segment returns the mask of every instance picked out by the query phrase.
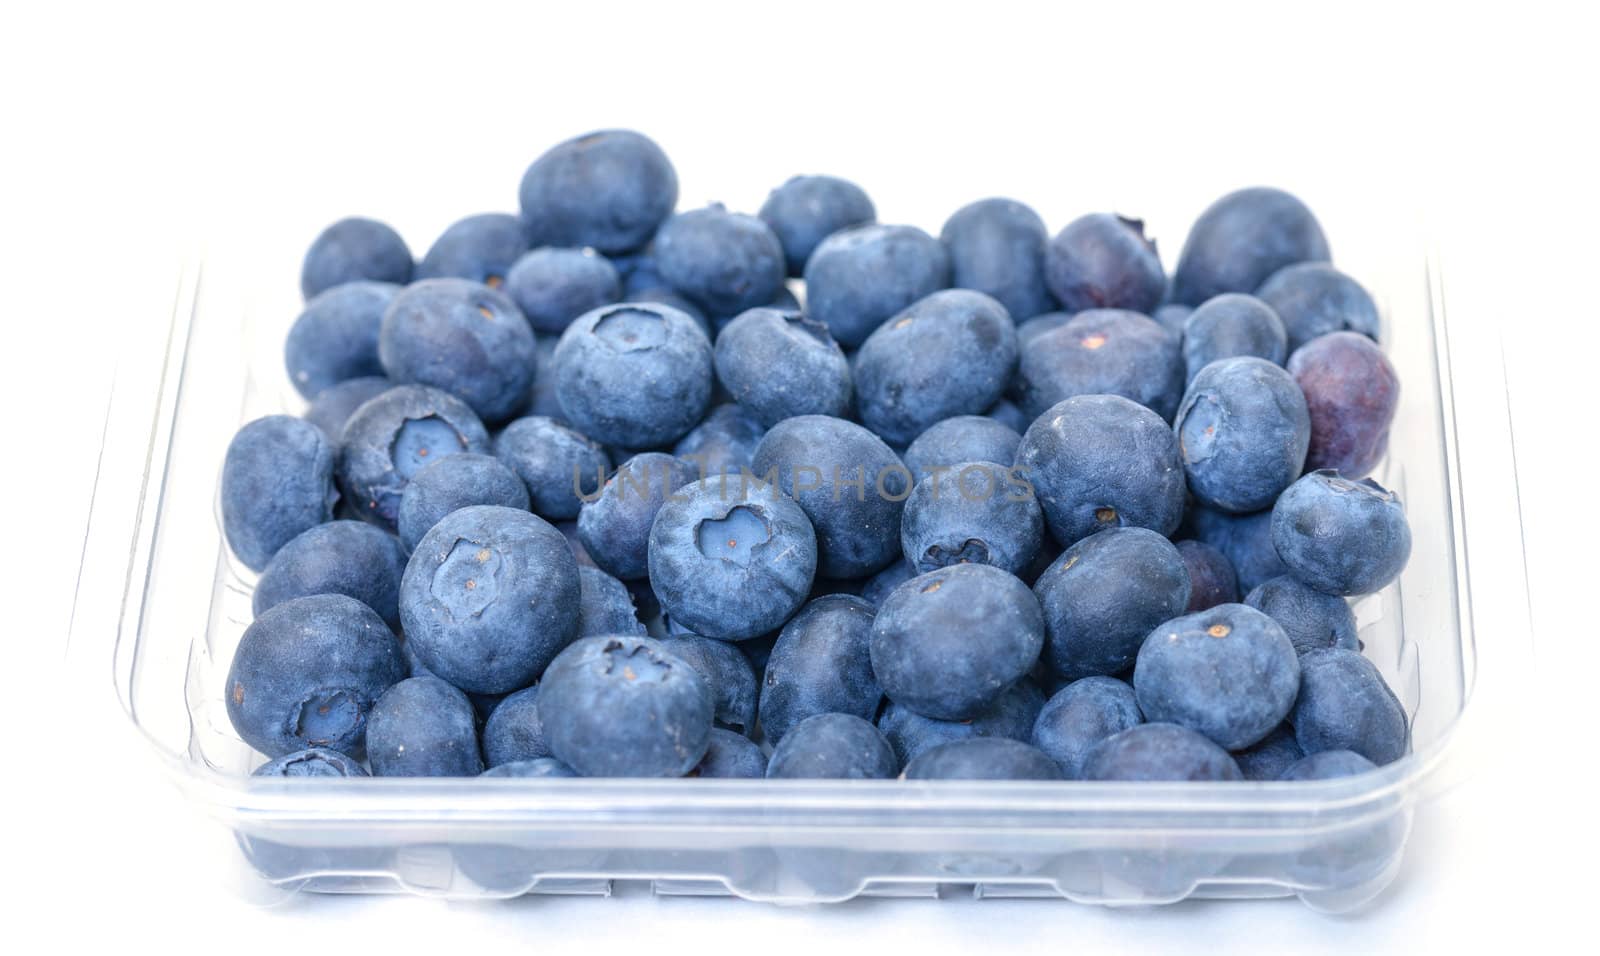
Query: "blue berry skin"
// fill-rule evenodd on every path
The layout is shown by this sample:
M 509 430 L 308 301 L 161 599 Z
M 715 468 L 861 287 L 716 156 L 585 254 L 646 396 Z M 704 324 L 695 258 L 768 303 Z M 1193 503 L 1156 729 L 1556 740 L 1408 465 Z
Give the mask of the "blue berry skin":
M 872 668 L 887 697 L 921 715 L 940 720 L 968 720 L 987 709 L 1032 670 L 1044 641 L 1044 624 L 1038 603 L 1025 584 L 1005 571 L 982 564 L 963 564 L 941 569 L 907 580 L 883 601 L 874 620 L 870 648 Z
M 1224 554 L 1234 568 L 1240 590 L 1247 593 L 1267 580 L 1288 573 L 1272 543 L 1270 509 L 1243 515 L 1232 514 L 1193 503 L 1187 511 L 1179 534 L 1183 537 L 1191 537 L 1215 548 Z
M 413 269 L 412 255 L 401 237 L 388 225 L 373 220 L 353 217 L 334 222 L 318 236 L 306 253 L 301 271 L 301 290 L 307 300 L 326 290 L 345 283 L 363 280 L 404 285 L 411 280 Z
M 1130 668 L 1145 638 L 1155 627 L 1182 614 L 1189 600 L 1190 584 L 1184 559 L 1172 543 L 1156 532 L 1140 528 L 1114 528 L 1091 535 L 1071 546 L 1040 577 L 1033 588 L 1043 611 L 1047 639 L 1042 657 L 1059 679 L 1072 680 L 1095 675 L 1117 675 Z
M 345 595 L 326 594 L 295 599 L 273 607 L 256 618 L 241 637 L 228 672 L 226 706 L 229 719 L 241 738 L 255 750 L 274 758 L 316 746 L 358 756 L 363 752 L 368 714 L 373 704 L 388 688 L 406 677 L 407 667 L 399 641 L 372 609 Z
M 585 500 L 596 494 L 611 466 L 610 458 L 599 443 L 553 419 L 530 415 L 510 423 L 494 439 L 493 454 L 522 480 L 528 491 L 533 511 L 548 520 L 558 521 L 578 518 Z
M 1031 484 L 1053 537 L 1062 545 L 1070 545 L 1098 531 L 1119 527 L 1147 528 L 1166 536 L 1178 528 L 1183 514 L 1185 486 L 1177 441 L 1168 425 L 1152 411 L 1117 395 L 1079 395 L 1062 401 L 1037 418 L 1024 435 L 1015 460 L 1016 471 Z
M 730 403 L 715 406 L 703 420 L 673 447 L 673 455 L 693 467 L 697 479 L 726 474 L 737 476 L 742 470 L 750 467 L 756 448 L 765 432 L 764 427 L 745 406 Z
M 687 485 L 662 505 L 651 528 L 648 547 L 649 584 L 669 618 L 698 635 L 723 640 L 745 640 L 778 628 L 804 602 L 810 590 L 817 566 L 816 538 L 809 521 L 796 503 L 745 487 L 737 478 L 718 476 Z
M 1304 757 L 1287 768 L 1278 779 L 1289 781 L 1332 779 L 1356 775 L 1377 769 L 1377 765 L 1359 754 L 1346 750 L 1333 750 L 1320 752 Z
M 385 313 L 379 337 L 379 353 L 386 375 L 397 383 L 421 384 L 438 388 L 464 401 L 483 421 L 502 421 L 516 413 L 526 400 L 536 368 L 535 339 L 520 311 L 508 297 L 485 285 L 462 279 L 427 279 L 415 283 L 398 293 Z
M 959 288 L 934 293 L 912 304 L 873 332 L 860 347 L 853 370 L 858 410 L 863 423 L 893 445 L 904 446 L 935 423 L 955 415 L 980 414 L 1002 398 L 1017 363 L 1015 327 L 1003 306 L 985 294 Z
M 1095 309 L 1124 309 L 1148 315 L 1160 304 L 1168 284 L 1154 242 L 1145 237 L 1143 221 L 1110 214 L 1087 214 L 1066 225 L 1049 243 L 1045 253 L 1045 271 L 1049 288 L 1064 310 L 1074 312 Z
M 844 354 L 824 324 L 798 312 L 758 307 L 741 313 L 723 328 L 715 341 L 714 358 L 717 377 L 727 392 L 765 428 L 791 416 L 809 414 L 842 416 L 850 412 L 852 392 L 851 370 Z
M 451 454 L 489 452 L 489 437 L 480 419 L 467 405 L 446 392 L 422 385 L 404 385 L 391 388 L 359 407 L 349 418 L 342 435 L 339 459 L 339 483 L 342 491 L 365 520 L 395 530 L 401 498 L 410 479 L 426 465 Z
M 576 637 L 579 622 L 580 588 L 576 562 L 563 536 L 546 522 L 524 511 L 496 506 L 471 506 L 447 515 L 422 538 L 410 559 L 401 583 L 400 613 L 408 643 L 429 671 L 467 692 L 504 694 L 531 685 L 554 657 Z
M 297 535 L 331 519 L 338 495 L 332 482 L 336 447 L 316 426 L 297 418 L 275 414 L 243 425 L 230 442 L 223 464 L 220 495 L 223 529 L 229 545 L 241 562 L 256 572 L 264 569 L 275 553 Z
M 1255 744 L 1232 754 L 1246 780 L 1257 781 L 1277 780 L 1288 767 L 1305 756 L 1295 738 L 1293 728 L 1286 723 L 1281 725 Z
M 659 287 L 627 294 L 623 297 L 629 303 L 640 303 L 674 308 L 688 316 L 709 342 L 716 336 L 711 321 L 700 307 L 670 288 Z
M 650 638 L 611 636 L 586 638 L 574 643 L 552 663 L 541 683 L 538 706 L 547 739 L 556 757 L 585 777 L 682 777 L 698 764 L 708 749 L 714 714 L 714 697 L 703 676 L 659 641 Z
M 1101 740 L 1144 722 L 1133 688 L 1124 681 L 1112 677 L 1092 676 L 1071 682 L 1053 695 L 1040 711 L 1032 730 L 1031 743 L 1056 761 L 1066 779 L 1081 779 L 1087 756 Z
M 496 458 L 486 455 L 466 453 L 441 458 L 425 466 L 413 476 L 402 495 L 397 520 L 399 538 L 408 553 L 413 550 L 426 532 L 443 517 L 461 508 L 476 505 L 497 505 L 526 511 L 531 506 L 527 488 L 520 478 Z
M 1272 543 L 1291 574 L 1306 585 L 1328 594 L 1347 596 L 1376 592 L 1395 579 L 1407 564 L 1411 549 L 1411 535 L 1400 498 L 1371 479 L 1352 481 L 1330 471 L 1317 471 L 1304 476 L 1285 491 L 1274 506 L 1271 519 Z
M 398 602 L 399 583 L 406 564 L 406 556 L 397 538 L 368 523 L 341 520 L 318 525 L 295 537 L 274 555 L 259 579 L 251 601 L 255 616 L 289 600 L 319 594 L 341 594 L 357 599 L 378 613 L 391 628 L 399 627 Z
M 1211 363 L 1196 376 L 1185 395 L 1175 423 L 1188 490 L 1202 503 L 1234 513 L 1248 513 L 1271 507 L 1281 493 L 1300 476 L 1309 444 L 1310 420 L 1304 396 L 1286 371 L 1266 360 L 1240 356 Z
M 1044 701 L 1044 694 L 1030 681 L 1019 682 L 1001 696 L 995 704 L 970 720 L 946 721 L 926 717 L 891 701 L 878 718 L 877 725 L 891 744 L 900 764 L 908 763 L 929 748 L 951 741 L 980 737 L 997 737 L 1027 742 Z
M 331 386 L 350 379 L 384 375 L 379 356 L 379 332 L 385 311 L 401 287 L 382 282 L 358 281 L 335 286 L 310 299 L 288 333 L 285 343 L 285 364 L 291 383 L 304 398 L 312 399 Z
M 515 302 L 536 333 L 559 336 L 576 317 L 597 308 L 622 300 L 622 284 L 616 268 L 605 258 L 582 249 L 540 248 L 528 252 L 517 260 L 506 275 L 503 291 Z
M 844 713 L 871 720 L 877 713 L 883 692 L 871 667 L 870 644 L 875 609 L 871 603 L 857 596 L 833 594 L 811 600 L 782 627 L 764 668 L 759 705 L 760 722 L 767 740 L 777 742 L 803 719 L 825 713 Z
M 1074 314 L 1062 311 L 1051 311 L 1033 315 L 1018 322 L 1016 332 L 1019 350 L 1024 350 L 1035 338 L 1058 328 L 1070 321 Z
M 1045 281 L 1047 232 L 1043 221 L 1030 207 L 1011 199 L 993 198 L 977 201 L 961 208 L 947 220 L 939 237 L 949 256 L 952 287 L 980 291 L 1001 303 L 1012 318 L 1026 318 L 1057 308 Z
M 925 430 L 912 441 L 903 455 L 904 463 L 918 483 L 927 479 L 935 469 L 949 469 L 964 462 L 988 462 L 1009 466 L 1015 459 L 1022 435 L 1005 424 L 983 415 L 962 415 L 944 419 Z
M 1335 332 L 1352 332 L 1376 341 L 1380 330 L 1380 320 L 1377 308 L 1371 296 L 1357 281 L 1324 262 L 1305 262 L 1280 268 L 1261 283 L 1255 294 L 1275 310 L 1284 324 L 1291 353 L 1316 338 Z
M 1185 613 L 1190 614 L 1209 609 L 1218 605 L 1238 602 L 1240 597 L 1236 574 L 1227 557 L 1216 548 L 1203 542 L 1192 540 L 1180 540 L 1175 543 L 1187 567 L 1191 584 L 1190 597 Z
M 648 632 L 645 625 L 639 621 L 631 592 L 622 582 L 596 567 L 580 564 L 578 569 L 580 578 L 580 612 L 579 637 L 585 637 L 612 634 L 643 636 Z
M 1106 738 L 1091 751 L 1085 763 L 1083 779 L 1102 781 L 1237 781 L 1244 779 L 1236 763 L 1228 753 L 1205 736 L 1175 724 L 1152 722 L 1138 725 Z
M 487 765 L 492 768 L 504 765 L 552 757 L 552 752 L 546 739 L 538 708 L 539 685 L 535 685 L 505 696 L 493 709 L 485 722 L 482 733 L 482 748 Z
M 1050 781 L 1063 779 L 1061 769 L 1053 759 L 1032 745 L 1011 739 L 975 737 L 946 743 L 928 749 L 906 765 L 901 777 L 908 780 L 1039 780 Z
M 1337 647 L 1350 650 L 1360 650 L 1354 613 L 1344 598 L 1315 590 L 1290 576 L 1284 575 L 1267 580 L 1249 592 L 1244 603 L 1272 617 L 1284 630 L 1299 654 L 1303 655 L 1313 650 Z
M 1226 749 L 1239 750 L 1256 743 L 1278 726 L 1291 711 L 1299 685 L 1299 657 L 1283 630 L 1267 615 L 1241 604 L 1226 604 L 1168 621 L 1152 631 L 1139 651 L 1133 681 L 1141 710 L 1150 721 L 1180 724 L 1202 733 Z
M 647 553 L 650 531 L 657 512 L 668 497 L 697 478 L 694 467 L 667 454 L 648 451 L 625 460 L 602 486 L 597 496 L 585 502 L 578 515 L 578 536 L 598 567 L 623 580 L 634 580 L 646 577 L 649 569 Z
M 902 507 L 911 487 L 910 476 L 896 454 L 871 431 L 843 419 L 811 415 L 787 419 L 770 428 L 758 446 L 750 470 L 763 481 L 775 480 L 783 495 L 796 501 L 816 531 L 819 573 L 829 578 L 857 578 L 871 575 L 901 556 L 900 529 Z
M 1375 666 L 1357 652 L 1338 648 L 1312 651 L 1301 658 L 1301 681 L 1297 700 L 1290 719 L 1303 752 L 1309 755 L 1331 750 L 1351 750 L 1381 766 L 1399 759 L 1407 751 L 1409 732 L 1404 709 Z
M 1394 367 L 1371 340 L 1351 332 L 1334 332 L 1319 337 L 1293 352 L 1286 367 L 1306 397 L 1311 424 L 1306 470 L 1333 469 L 1348 478 L 1360 478 L 1375 468 L 1387 450 L 1389 430 L 1399 403 L 1399 380 Z
M 1281 321 L 1271 307 L 1255 297 L 1239 293 L 1226 293 L 1209 300 L 1198 307 L 1188 316 L 1183 331 L 1183 352 L 1186 368 L 1186 380 L 1192 382 L 1203 367 L 1216 360 L 1241 356 L 1253 356 L 1282 366 L 1287 356 L 1287 338 Z
M 393 685 L 376 701 L 368 718 L 367 752 L 375 777 L 453 777 L 476 776 L 483 771 L 473 706 L 463 692 L 436 677 L 413 677 Z
M 915 567 L 908 561 L 901 560 L 894 562 L 868 579 L 862 587 L 860 596 L 875 608 L 895 588 L 918 573 Z
M 1208 207 L 1194 224 L 1184 244 L 1173 278 L 1172 299 L 1177 303 L 1198 305 L 1217 295 L 1230 292 L 1254 293 L 1278 269 L 1300 262 L 1328 262 L 1330 249 L 1319 223 L 1309 209 L 1296 197 L 1277 189 L 1258 187 L 1231 192 Z M 1287 327 L 1290 320 L 1279 312 Z
M 1003 399 L 986 412 L 984 416 L 999 422 L 1020 436 L 1024 432 L 1032 421 L 1017 405 L 1008 399 Z
M 501 778 L 575 778 L 579 776 L 574 770 L 552 757 L 544 757 L 528 760 L 511 762 L 492 767 L 479 775 L 480 777 Z
M 559 339 L 551 336 L 539 336 L 536 341 L 535 352 L 535 371 L 532 385 L 518 417 L 538 416 L 565 422 L 565 414 L 560 405 L 558 385 L 554 371 L 554 352 Z
M 449 226 L 417 264 L 414 279 L 457 278 L 498 288 L 503 286 L 512 267 L 528 250 L 526 232 L 518 216 L 502 213 L 489 213 L 469 216 Z
M 643 247 L 676 207 L 679 183 L 671 163 L 656 143 L 639 133 L 627 130 L 602 130 L 560 143 L 539 157 L 524 174 L 519 191 L 522 218 L 534 246 L 591 247 L 606 255 L 629 252 Z
M 253 777 L 278 778 L 331 777 L 336 778 L 367 777 L 368 773 L 359 762 L 344 754 L 323 748 L 310 748 L 282 756 L 265 763 L 252 772 Z
M 783 247 L 788 276 L 800 277 L 813 250 L 827 237 L 849 227 L 872 223 L 876 217 L 875 207 L 864 190 L 852 182 L 832 176 L 809 175 L 793 177 L 769 194 L 758 214 L 778 238 Z
M 356 409 L 366 402 L 392 387 L 392 383 L 382 376 L 370 376 L 344 380 L 321 390 L 311 402 L 303 417 L 321 430 L 336 446 L 341 439 L 345 424 Z
M 886 779 L 896 776 L 901 766 L 884 734 L 866 720 L 851 714 L 818 714 L 801 721 L 780 740 L 769 759 L 766 776 L 770 779 Z
M 1159 307 L 1151 314 L 1151 318 L 1159 324 L 1175 338 L 1182 341 L 1187 320 L 1194 310 L 1193 306 L 1171 303 Z
M 949 258 L 940 242 L 916 227 L 896 225 L 863 225 L 836 232 L 818 244 L 804 268 L 808 309 L 812 317 L 826 323 L 835 339 L 845 348 L 859 347 L 883 322 L 929 294 L 950 286 Z
M 671 307 L 634 303 L 599 308 L 577 318 L 561 336 L 554 357 L 560 402 L 567 417 L 575 426 L 604 444 L 641 449 L 670 445 L 696 425 L 706 413 L 712 393 L 713 363 L 711 343 L 688 315 Z
M 756 675 L 749 661 L 735 644 L 703 637 L 690 633 L 678 633 L 663 639 L 664 648 L 691 666 L 705 681 L 712 695 L 715 725 L 743 734 L 751 734 L 755 730 L 759 693 Z
M 921 574 L 940 568 L 965 563 L 993 566 L 1014 575 L 1021 575 L 1033 562 L 1042 542 L 1044 522 L 1040 507 L 1026 482 L 1012 473 L 1010 468 L 990 462 L 959 462 L 948 472 L 917 483 L 903 508 L 901 537 L 903 553 Z
M 1035 418 L 1063 400 L 1081 394 L 1116 394 L 1151 409 L 1164 420 L 1171 421 L 1183 395 L 1184 367 L 1178 341 L 1145 315 L 1123 310 L 1093 309 L 1079 313 L 1056 329 L 1036 336 L 1021 354 L 1017 374 L 1017 400 L 1024 413 Z
M 783 248 L 774 232 L 758 218 L 726 211 L 720 204 L 675 215 L 660 227 L 652 246 L 657 268 L 670 286 L 714 315 L 734 315 L 772 302 L 783 288 L 786 271 Z
M 761 779 L 765 777 L 768 761 L 760 746 L 741 734 L 713 727 L 705 756 L 686 776 L 698 778 L 747 779 Z

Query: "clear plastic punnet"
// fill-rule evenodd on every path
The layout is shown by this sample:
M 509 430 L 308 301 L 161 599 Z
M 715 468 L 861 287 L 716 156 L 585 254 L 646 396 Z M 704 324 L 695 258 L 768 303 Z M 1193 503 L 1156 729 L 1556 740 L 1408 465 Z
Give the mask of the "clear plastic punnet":
M 1383 344 L 1403 383 L 1388 456 L 1374 476 L 1401 495 L 1413 530 L 1413 557 L 1397 583 L 1354 604 L 1365 652 L 1399 695 L 1412 722 L 1412 751 L 1398 762 L 1356 778 L 1296 783 L 1180 783 L 475 779 L 262 780 L 248 774 L 265 759 L 239 740 L 225 714 L 222 685 L 236 644 L 250 619 L 254 575 L 231 557 L 222 539 L 215 501 L 220 462 L 233 431 L 255 416 L 304 410 L 283 372 L 281 340 L 301 305 L 294 277 L 299 250 L 219 243 L 184 269 L 170 316 L 129 326 L 111 399 L 67 658 L 95 691 L 112 693 L 183 795 L 220 826 L 240 889 L 263 900 L 297 892 L 404 892 L 462 898 L 544 893 L 607 893 L 616 881 L 646 881 L 662 894 L 725 894 L 786 903 L 840 901 L 859 895 L 1033 897 L 1111 904 L 1296 895 L 1320 910 L 1345 910 L 1374 898 L 1397 874 L 1415 807 L 1477 767 L 1509 702 L 1528 620 L 1513 613 L 1488 642 L 1474 612 L 1473 547 L 1493 541 L 1495 564 L 1475 581 L 1525 609 L 1513 456 L 1498 343 L 1483 323 L 1451 318 L 1442 265 L 1420 226 L 1319 207 L 1338 263 L 1372 290 L 1383 314 Z M 1187 217 L 1150 217 L 1157 235 L 1181 237 Z

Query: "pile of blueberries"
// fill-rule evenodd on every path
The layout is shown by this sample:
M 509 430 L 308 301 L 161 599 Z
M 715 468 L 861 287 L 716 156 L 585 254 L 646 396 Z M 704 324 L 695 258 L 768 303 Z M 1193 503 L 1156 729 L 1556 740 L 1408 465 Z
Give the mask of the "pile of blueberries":
M 1383 458 L 1399 392 L 1370 295 L 1332 265 L 1323 229 L 1303 202 L 1278 189 L 1250 188 L 1219 198 L 1195 223 L 1170 278 L 1138 220 L 1086 214 L 1050 238 L 1038 214 L 1012 199 L 982 199 L 955 212 L 937 238 L 909 225 L 882 225 L 860 187 L 826 175 L 789 179 L 751 217 L 715 206 L 678 213 L 676 172 L 656 143 L 633 131 L 601 131 L 555 145 L 521 179 L 520 214 L 474 215 L 450 226 L 419 261 L 388 225 L 352 217 L 327 228 L 303 260 L 304 307 L 285 344 L 287 372 L 310 409 L 251 421 L 232 439 L 221 475 L 222 524 L 234 556 L 261 576 L 225 688 L 229 718 L 272 776 L 569 776 L 1099 780 L 1298 780 L 1353 775 L 1400 758 L 1410 745 L 1406 712 L 1361 649 L 1349 600 L 1393 582 L 1410 556 L 1410 531 L 1399 499 L 1366 476 Z

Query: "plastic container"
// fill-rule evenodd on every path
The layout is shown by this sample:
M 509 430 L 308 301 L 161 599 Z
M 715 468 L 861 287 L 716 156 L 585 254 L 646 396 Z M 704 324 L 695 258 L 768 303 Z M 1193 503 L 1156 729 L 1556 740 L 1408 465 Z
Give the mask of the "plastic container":
M 1385 317 L 1385 346 L 1402 379 L 1402 400 L 1380 481 L 1400 492 L 1414 529 L 1415 553 L 1398 583 L 1356 604 L 1362 642 L 1413 718 L 1413 753 L 1373 774 L 1318 783 L 1186 784 L 397 779 L 263 782 L 247 775 L 262 759 L 236 738 L 224 713 L 222 685 L 235 644 L 250 618 L 251 575 L 227 555 L 213 504 L 225 444 L 242 421 L 302 406 L 281 371 L 281 336 L 300 306 L 289 256 L 241 248 L 214 250 L 185 274 L 167 326 L 131 329 L 113 392 L 69 654 L 102 687 L 107 663 L 123 708 L 184 794 L 234 842 L 239 886 L 269 898 L 292 891 L 407 892 L 464 897 L 608 892 L 613 880 L 645 880 L 663 894 L 721 894 L 784 902 L 837 901 L 860 894 L 1042 896 L 1101 903 L 1167 902 L 1189 897 L 1299 896 L 1318 909 L 1343 910 L 1372 898 L 1395 876 L 1416 803 L 1456 779 L 1474 749 L 1470 724 L 1495 724 L 1511 692 L 1478 695 L 1488 659 L 1513 659 L 1517 635 L 1489 656 L 1476 647 L 1467 512 L 1482 503 L 1495 520 L 1496 594 L 1526 600 L 1516 533 L 1514 475 L 1498 349 L 1490 338 L 1448 318 L 1437 258 L 1404 227 L 1360 231 L 1325 216 L 1342 266 L 1371 288 Z M 1469 424 L 1457 418 L 1456 391 L 1464 381 L 1474 401 Z

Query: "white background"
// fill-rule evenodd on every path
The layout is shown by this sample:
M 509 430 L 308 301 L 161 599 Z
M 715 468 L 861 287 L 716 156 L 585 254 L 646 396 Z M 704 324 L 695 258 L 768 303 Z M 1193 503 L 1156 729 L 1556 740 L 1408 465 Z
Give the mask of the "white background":
M 677 949 L 1086 950 L 1434 951 L 1507 939 L 1531 946 L 1581 924 L 1595 851 L 1592 790 L 1595 560 L 1595 188 L 1593 28 L 1562 9 L 1526 4 L 1488 14 L 1443 7 L 1140 6 L 857 4 L 339 5 L 49 7 L 0 13 L 0 312 L 8 449 L 3 481 L 8 546 L 1 550 L 5 801 L 5 936 L 115 946 L 142 938 L 177 952 L 438 949 L 454 952 Z M 1190 204 L 1245 183 L 1305 184 L 1328 204 L 1400 193 L 1430 210 L 1450 267 L 1452 302 L 1503 337 L 1515 420 L 1537 660 L 1522 726 L 1473 777 L 1420 812 L 1404 872 L 1380 902 L 1362 915 L 1330 920 L 1290 900 L 1111 911 L 1054 903 L 856 903 L 830 908 L 779 909 L 729 901 L 532 899 L 486 906 L 411 899 L 307 899 L 273 910 L 250 909 L 217 884 L 202 829 L 120 721 L 106 681 L 83 686 L 59 671 L 100 427 L 119 337 L 165 316 L 182 256 L 198 237 L 247 232 L 301 246 L 328 220 L 353 212 L 393 219 L 419 251 L 448 221 L 470 212 L 513 208 L 520 169 L 551 142 L 604 125 L 645 129 L 678 160 L 684 207 L 719 198 L 747 211 L 791 172 L 837 172 L 867 184 L 883 217 L 935 229 L 947 211 L 982 194 L 1013 193 L 1037 206 L 1054 229 L 1084 210 Z M 1511 534 L 1485 546 L 1513 557 L 1523 544 Z M 1117 170 L 1090 183 L 1073 179 L 1082 166 Z M 1087 208 L 1052 206 L 1055 191 Z

